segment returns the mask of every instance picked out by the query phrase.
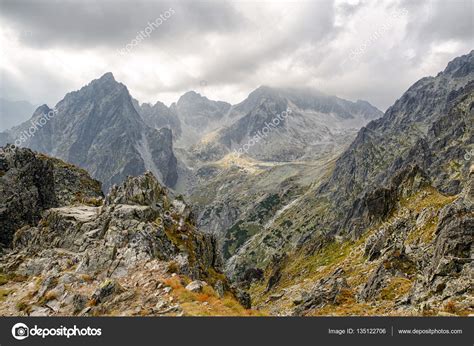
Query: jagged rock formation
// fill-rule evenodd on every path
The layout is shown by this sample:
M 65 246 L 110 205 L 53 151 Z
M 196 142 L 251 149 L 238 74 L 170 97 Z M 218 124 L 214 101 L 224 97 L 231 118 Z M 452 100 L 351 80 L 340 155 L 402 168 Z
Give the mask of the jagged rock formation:
M 28 225 L 33 227 L 40 220 L 42 212 L 47 209 L 83 202 L 88 203 L 93 203 L 98 199 L 102 198 L 101 186 L 99 182 L 90 178 L 87 172 L 53 158 L 24 149 L 8 146 L 0 148 L 0 226 L 1 230 L 0 239 L 1 245 L 5 247 L 11 245 L 13 234 L 18 228 Z
M 186 148 L 194 144 L 207 134 L 221 126 L 225 123 L 225 116 L 232 105 L 225 102 L 211 100 L 193 91 L 189 91 L 180 97 L 178 101 L 174 103 L 169 107 L 158 101 L 155 105 L 145 104 L 139 105 L 138 101 L 134 100 L 135 107 L 143 119 L 150 127 L 158 129 L 166 127 L 172 130 L 175 143 L 179 148 Z
M 346 232 L 360 232 L 367 224 L 360 225 L 360 216 L 356 210 L 369 191 L 385 184 L 400 170 L 409 165 L 417 164 L 432 180 L 435 187 L 446 194 L 456 194 L 460 192 L 469 168 L 468 162 L 463 156 L 470 151 L 474 138 L 472 131 L 474 80 L 474 51 L 467 55 L 455 59 L 449 63 L 445 70 L 434 77 L 423 78 L 412 86 L 393 106 L 389 108 L 383 118 L 373 121 L 360 131 L 356 139 L 337 162 L 334 172 L 328 182 L 321 187 L 320 194 L 328 193 L 331 200 L 338 206 L 332 226 Z
M 221 264 L 214 237 L 198 232 L 188 206 L 170 195 L 165 187 L 161 186 L 151 172 L 146 172 L 144 176 L 130 177 L 121 185 L 113 187 L 102 205 L 94 206 L 80 204 L 47 209 L 37 224 L 20 228 L 15 232 L 11 250 L 6 250 L 0 261 L 2 292 L 7 291 L 7 300 L 0 305 L 0 314 L 60 315 L 133 314 L 198 314 L 219 309 L 215 314 L 246 313 L 236 300 L 224 275 L 219 272 Z M 202 279 L 200 292 L 183 293 L 188 282 Z M 207 300 L 213 304 L 207 308 L 200 304 Z M 33 155 L 30 150 L 22 149 L 21 151 Z M 204 289 L 206 295 L 197 300 Z
M 164 104 L 158 101 L 153 105 L 148 103 L 144 103 L 140 105 L 137 100 L 133 99 L 133 103 L 137 111 L 143 119 L 147 125 L 151 127 L 156 129 L 160 129 L 165 127 L 171 129 L 173 134 L 173 138 L 176 139 L 180 138 L 182 135 L 181 124 L 180 120 L 174 112 Z
M 474 51 L 452 61 L 442 73 L 416 82 L 380 119 L 377 109 L 362 101 L 354 103 L 316 93 L 292 89 L 259 88 L 238 106 L 215 102 L 191 91 L 169 108 L 161 104 L 140 106 L 109 74 L 58 103 L 58 114 L 27 143 L 92 168 L 94 175 L 103 174 L 108 185 L 122 180 L 125 174 L 138 175 L 147 168 L 171 186 L 178 170 L 189 180 L 181 185 L 195 206 L 193 210 L 159 184 L 151 173 L 126 179 L 120 186 L 113 186 L 103 201 L 70 200 L 82 188 L 66 190 L 55 184 L 52 193 L 37 186 L 38 175 L 19 174 L 23 185 L 36 187 L 14 197 L 33 205 L 34 213 L 14 214 L 5 242 L 13 248 L 6 249 L 0 262 L 0 286 L 4 281 L 0 314 L 26 313 L 36 315 L 61 314 L 188 314 L 203 313 L 202 299 L 211 299 L 217 306 L 224 299 L 240 313 L 252 306 L 275 315 L 472 315 L 472 256 L 474 219 L 472 158 L 474 106 Z M 54 180 L 75 182 L 88 177 L 63 171 L 61 161 L 50 163 L 60 169 L 51 177 L 48 166 L 31 159 L 34 170 L 47 177 L 46 186 Z M 237 157 L 228 154 L 249 142 L 265 125 L 287 110 L 291 112 L 272 127 L 264 140 L 250 144 L 248 153 Z M 221 272 L 220 249 L 224 253 L 226 274 L 236 283 L 232 287 Z M 171 144 L 173 137 L 180 143 L 178 168 Z M 0 135 L 1 142 L 22 131 L 21 127 Z M 37 110 L 34 120 L 51 110 L 45 106 Z M 104 126 L 109 123 L 118 124 L 110 133 Z M 66 135 L 56 139 L 60 125 Z M 97 123 L 97 132 L 85 131 Z M 73 118 L 74 110 L 82 116 Z
M 111 185 L 120 183 L 129 175 L 138 175 L 150 169 L 166 186 L 173 186 L 177 179 L 176 159 L 173 152 L 171 129 L 164 128 L 157 130 L 146 125 L 135 109 L 129 92 L 123 84 L 116 82 L 112 74 L 108 73 L 77 91 L 69 93 L 52 109 L 45 105 L 36 110 L 31 120 L 0 136 L 1 144 L 14 143 L 21 140 L 21 145 L 53 156 L 87 169 L 94 178 L 102 181 L 105 192 Z M 41 125 L 28 136 L 23 135 L 35 123 Z M 51 115 L 45 122 L 45 115 L 49 113 Z
M 465 188 L 458 196 L 444 196 L 431 185 L 423 185 L 416 193 L 405 196 L 389 216 L 355 240 L 347 239 L 337 236 L 321 236 L 305 243 L 276 266 L 273 260 L 265 271 L 264 277 L 251 283 L 250 289 L 255 307 L 269 310 L 273 314 L 296 315 L 466 315 L 472 313 L 472 259 L 474 215 L 474 174 L 471 175 Z M 400 182 L 401 188 L 408 188 L 412 182 L 408 179 Z M 275 281 L 276 271 L 279 279 Z M 273 289 L 267 290 L 271 283 Z
M 466 182 L 470 163 L 464 156 L 470 152 L 474 138 L 472 131 L 474 72 L 474 52 L 452 61 L 445 70 L 434 77 L 424 78 L 416 83 L 379 119 L 373 121 L 359 131 L 356 139 L 337 161 L 333 172 L 328 172 L 329 178 L 318 182 L 296 203 L 278 218 L 272 227 L 248 242 L 238 255 L 229 262 L 229 272 L 235 271 L 241 264 L 244 268 L 249 263 L 259 266 L 266 264 L 276 251 L 288 251 L 322 234 L 336 234 L 358 238 L 369 228 L 385 218 L 399 200 L 408 193 L 415 193 L 419 187 L 415 180 L 408 190 L 397 193 L 389 187 L 395 177 L 403 172 L 409 172 L 412 167 L 417 166 L 419 173 L 441 192 L 450 195 L 458 194 Z M 284 222 L 287 218 L 292 221 L 292 227 L 285 227 Z

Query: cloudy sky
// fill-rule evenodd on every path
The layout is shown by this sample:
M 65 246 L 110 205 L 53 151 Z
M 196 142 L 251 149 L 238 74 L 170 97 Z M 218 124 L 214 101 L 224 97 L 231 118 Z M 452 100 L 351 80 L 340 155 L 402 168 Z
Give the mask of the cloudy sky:
M 254 89 L 261 85 L 316 88 L 324 92 L 352 100 L 365 99 L 385 111 L 410 85 L 423 76 L 435 75 L 454 57 L 468 53 L 473 47 L 473 0 L 431 1 L 329 0 L 307 1 L 165 1 L 28 0 L 0 0 L 0 40 L 1 96 L 11 100 L 26 100 L 34 104 L 47 103 L 52 106 L 68 92 L 77 89 L 108 71 L 112 71 L 116 79 L 127 85 L 132 95 L 142 102 L 155 102 L 159 100 L 167 104 L 174 102 L 186 91 L 195 90 L 210 98 L 236 103 L 241 101 Z

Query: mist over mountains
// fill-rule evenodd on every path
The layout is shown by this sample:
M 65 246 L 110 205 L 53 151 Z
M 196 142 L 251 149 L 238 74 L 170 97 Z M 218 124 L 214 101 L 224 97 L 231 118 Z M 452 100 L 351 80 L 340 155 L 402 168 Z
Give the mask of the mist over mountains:
M 0 98 L 0 131 L 5 131 L 16 125 L 18 125 L 30 118 L 32 114 L 35 109 L 35 106 L 26 101 L 11 101 L 4 98 Z

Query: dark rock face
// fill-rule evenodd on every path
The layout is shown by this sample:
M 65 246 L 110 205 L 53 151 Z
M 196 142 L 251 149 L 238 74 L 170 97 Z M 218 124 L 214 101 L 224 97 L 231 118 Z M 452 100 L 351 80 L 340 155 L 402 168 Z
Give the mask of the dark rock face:
M 14 232 L 21 227 L 26 225 L 35 226 L 40 219 L 43 211 L 50 208 L 63 206 L 84 200 L 97 199 L 102 198 L 100 182 L 94 180 L 84 171 L 60 161 L 34 152 L 28 149 L 24 149 L 8 146 L 1 148 L 0 157 L 0 225 L 1 230 L 0 241 L 3 246 L 10 246 Z
M 106 299 L 113 295 L 121 292 L 122 290 L 120 286 L 116 281 L 112 280 L 106 280 L 96 291 L 92 296 L 92 299 L 97 303 L 102 302 Z
M 153 129 L 146 125 L 134 107 L 130 94 L 123 84 L 116 82 L 112 74 L 108 73 L 77 91 L 69 93 L 55 107 L 54 116 L 36 131 L 33 136 L 25 137 L 21 145 L 59 158 L 88 170 L 93 177 L 103 182 L 104 191 L 108 190 L 112 184 L 119 184 L 129 175 L 139 175 L 148 170 L 152 171 L 165 185 L 172 186 L 176 183 L 177 177 L 176 159 L 173 154 L 172 133 L 169 128 Z M 8 132 L 4 140 L 17 141 L 33 122 L 39 122 L 46 113 L 54 111 L 44 105 L 37 109 L 31 120 Z
M 417 166 L 409 166 L 397 172 L 391 181 L 389 187 L 383 186 L 367 192 L 359 199 L 355 200 L 351 213 L 346 219 L 347 221 L 345 227 L 352 234 L 359 236 L 367 227 L 388 217 L 391 212 L 395 209 L 400 199 L 408 196 L 413 193 L 430 184 L 429 177 Z
M 237 289 L 235 294 L 237 299 L 244 308 L 249 309 L 251 308 L 251 298 L 249 294 L 249 293 L 244 290 L 240 289 Z
M 270 266 L 272 269 L 271 273 L 268 280 L 267 285 L 266 291 L 268 292 L 269 291 L 280 281 L 281 277 L 281 271 L 287 259 L 287 257 L 284 253 L 283 255 L 279 256 L 278 255 L 273 257 Z
M 345 272 L 341 269 L 338 269 L 327 278 L 322 279 L 314 285 L 313 289 L 310 292 L 303 294 L 303 298 L 301 302 L 298 302 L 298 306 L 294 309 L 294 315 L 302 315 L 307 310 L 319 307 L 325 304 L 336 304 L 339 296 L 342 290 L 348 287 L 346 280 L 344 277 Z
M 469 291 L 472 288 L 469 282 L 472 277 L 472 254 L 474 243 L 473 231 L 474 227 L 474 194 L 472 188 L 474 185 L 474 175 L 471 174 L 472 177 L 468 186 L 463 192 L 463 197 L 441 210 L 439 223 L 436 231 L 437 235 L 436 241 L 434 245 L 433 257 L 426 270 L 428 275 L 428 279 L 425 284 L 432 291 L 440 291 L 440 286 L 444 294 L 462 294 Z

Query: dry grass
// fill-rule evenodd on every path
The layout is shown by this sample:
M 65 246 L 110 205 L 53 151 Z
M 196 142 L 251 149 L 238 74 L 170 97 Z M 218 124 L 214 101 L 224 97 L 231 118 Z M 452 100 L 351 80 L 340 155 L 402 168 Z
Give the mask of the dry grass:
M 214 290 L 211 286 L 204 286 L 202 292 L 191 292 L 185 289 L 185 285 L 188 280 L 180 278 L 179 276 L 175 276 L 162 281 L 168 286 L 172 288 L 171 294 L 180 304 L 185 315 L 190 316 L 258 316 L 264 314 L 258 311 L 244 309 L 236 299 L 231 294 L 227 293 L 223 298 L 219 298 Z
M 22 282 L 27 280 L 27 277 L 22 275 L 20 275 L 13 273 L 8 274 L 0 273 L 0 285 L 3 285 L 9 282 Z
M 387 286 L 381 290 L 380 295 L 380 299 L 390 301 L 394 301 L 402 297 L 407 294 L 410 290 L 412 286 L 412 281 L 406 278 L 399 277 L 391 278 Z
M 87 274 L 81 274 L 80 276 L 83 281 L 90 283 L 94 281 L 94 278 L 91 276 Z
M 5 289 L 0 289 L 0 302 L 4 301 L 9 294 L 13 292 L 13 290 Z

